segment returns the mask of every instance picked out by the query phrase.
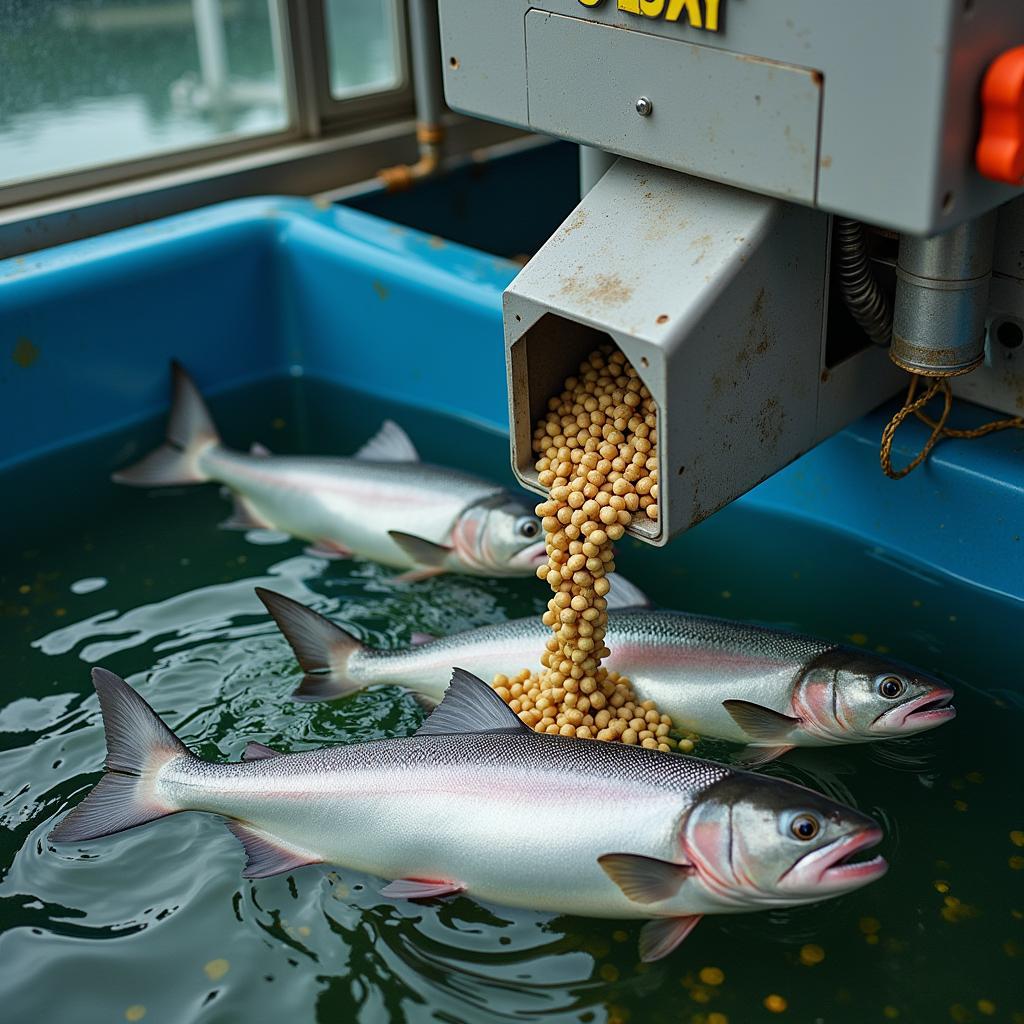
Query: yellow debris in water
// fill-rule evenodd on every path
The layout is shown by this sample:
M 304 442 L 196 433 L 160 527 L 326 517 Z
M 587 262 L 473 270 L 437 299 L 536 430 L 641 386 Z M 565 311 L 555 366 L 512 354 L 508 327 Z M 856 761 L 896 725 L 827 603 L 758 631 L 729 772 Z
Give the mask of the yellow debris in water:
M 724 1013 L 716 1012 L 710 1012 L 706 1018 L 707 1024 L 729 1024 L 728 1018 Z
M 20 594 L 27 594 L 31 592 L 31 586 L 27 584 L 21 584 L 18 589 Z
M 799 954 L 801 962 L 805 965 L 812 966 L 821 963 L 825 958 L 825 952 L 821 946 L 814 944 L 807 944 L 802 946 Z
M 959 812 L 964 812 L 968 809 L 968 805 L 966 801 L 960 800 L 956 800 L 953 805 L 955 810 Z
M 965 776 L 968 781 L 974 784 L 981 784 L 984 780 L 983 772 L 975 771 L 971 771 Z
M 1024 869 L 1024 856 L 1016 855 L 1012 855 L 1008 860 L 1009 865 L 1012 870 L 1020 870 Z
M 897 1019 L 900 1015 L 899 1011 L 895 1006 L 888 1005 L 883 1008 L 883 1016 L 892 1020 Z
M 971 1020 L 972 1015 L 968 1009 L 961 1004 L 955 1004 L 950 1007 L 950 1016 L 956 1024 L 966 1024 Z
M 861 633 L 852 633 L 849 637 L 850 642 L 859 646 L 865 646 L 868 642 L 868 635 Z
M 605 982 L 612 983 L 616 982 L 619 978 L 619 970 L 614 964 L 606 963 L 601 966 L 599 973 L 601 977 Z
M 942 894 L 948 893 L 950 888 L 949 884 L 944 881 L 938 880 L 934 882 L 934 887 L 936 891 Z
M 1010 840 L 1015 846 L 1024 847 L 1024 831 L 1020 830 L 1014 830 L 1009 833 Z
M 709 1002 L 711 998 L 711 992 L 708 988 L 701 986 L 694 986 L 690 992 L 690 998 L 694 1001 L 701 1004 L 705 1004 Z
M 133 1022 L 141 1021 L 146 1016 L 146 1008 L 142 1005 L 136 1004 L 128 1007 L 125 1011 L 124 1016 L 126 1020 Z
M 655 520 L 660 516 L 658 502 L 657 410 L 651 394 L 621 351 L 604 345 L 581 363 L 578 375 L 566 379 L 563 392 L 549 400 L 547 413 L 534 430 L 533 443 L 539 484 L 549 489 L 549 499 L 536 507 L 546 536 L 548 559 L 536 572 L 554 591 L 542 620 L 553 632 L 541 656 L 541 671 L 496 676 L 491 685 L 526 725 L 538 732 L 571 737 L 615 741 L 666 752 L 678 746 L 670 735 L 673 722 L 650 701 L 641 701 L 629 679 L 601 666 L 609 651 L 606 645 L 608 576 L 615 571 L 612 548 L 635 518 Z M 680 749 L 693 750 L 693 738 L 679 742 Z
M 718 967 L 709 966 L 702 968 L 698 975 L 703 984 L 711 986 L 719 986 L 724 982 L 725 978 L 724 972 Z
M 881 924 L 876 918 L 870 917 L 861 917 L 858 923 L 859 930 L 865 935 L 877 933 L 881 928 Z
M 230 967 L 228 960 L 222 958 L 218 958 L 208 962 L 203 969 L 206 974 L 211 981 L 218 981 L 224 977 L 228 972 Z
M 976 1004 L 980 1013 L 987 1016 L 991 1016 L 995 1014 L 997 1007 L 992 1001 L 985 999 L 979 999 Z
M 782 1013 L 787 1009 L 788 1005 L 786 999 L 780 995 L 772 993 L 764 998 L 763 1003 L 766 1009 L 773 1013 Z

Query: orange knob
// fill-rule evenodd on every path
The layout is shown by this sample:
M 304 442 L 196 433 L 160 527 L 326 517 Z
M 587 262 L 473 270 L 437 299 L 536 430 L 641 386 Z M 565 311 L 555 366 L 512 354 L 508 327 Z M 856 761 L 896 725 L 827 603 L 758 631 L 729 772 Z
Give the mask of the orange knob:
M 1018 186 L 1024 185 L 1024 45 L 1006 51 L 996 58 L 986 71 L 981 90 L 982 108 L 982 123 L 980 136 L 976 151 L 976 161 L 979 171 L 988 178 Z

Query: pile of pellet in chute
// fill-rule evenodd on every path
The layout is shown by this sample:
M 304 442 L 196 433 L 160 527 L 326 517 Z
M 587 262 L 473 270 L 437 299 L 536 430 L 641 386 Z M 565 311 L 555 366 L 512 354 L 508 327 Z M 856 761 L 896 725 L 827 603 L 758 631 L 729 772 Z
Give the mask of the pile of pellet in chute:
M 675 741 L 669 716 L 660 713 L 653 701 L 640 701 L 629 679 L 601 666 L 610 652 L 606 646 L 608 575 L 615 571 L 612 544 L 620 539 L 635 515 L 658 519 L 657 410 L 651 394 L 620 350 L 604 345 L 582 362 L 578 375 L 566 379 L 562 393 L 549 401 L 547 415 L 538 425 L 532 437 L 539 482 L 549 489 L 549 499 L 536 507 L 546 535 L 548 562 L 538 569 L 538 577 L 547 581 L 554 593 L 542 620 L 553 632 L 541 657 L 541 672 L 496 677 L 491 685 L 526 724 L 539 732 L 636 744 L 664 751 L 693 749 L 693 737 Z

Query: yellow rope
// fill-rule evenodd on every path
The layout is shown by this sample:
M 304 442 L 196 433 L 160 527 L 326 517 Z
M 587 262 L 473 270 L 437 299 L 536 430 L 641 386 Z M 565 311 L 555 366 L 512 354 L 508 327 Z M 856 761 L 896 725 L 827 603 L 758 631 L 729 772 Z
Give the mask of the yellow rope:
M 906 476 L 924 461 L 937 442 L 943 438 L 971 439 L 1009 428 L 1024 428 L 1024 417 L 1017 416 L 993 421 L 971 429 L 949 428 L 946 424 L 951 411 L 953 398 L 949 378 L 924 378 L 912 373 L 905 403 L 883 430 L 881 441 L 880 460 L 883 471 L 892 479 L 900 479 Z M 919 453 L 903 469 L 895 469 L 892 464 L 892 448 L 897 430 L 911 413 L 933 430 Z M 932 419 L 923 411 L 927 405 L 941 390 L 944 401 L 942 412 L 937 421 Z M 915 397 L 918 385 L 922 379 L 928 380 L 928 386 L 920 396 Z

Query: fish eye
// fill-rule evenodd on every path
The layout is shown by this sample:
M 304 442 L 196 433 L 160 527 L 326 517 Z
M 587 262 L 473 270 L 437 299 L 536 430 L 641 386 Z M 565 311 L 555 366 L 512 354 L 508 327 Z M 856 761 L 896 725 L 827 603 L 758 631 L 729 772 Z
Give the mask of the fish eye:
M 876 682 L 877 692 L 883 697 L 887 699 L 895 699 L 901 696 L 906 690 L 906 684 L 902 678 L 894 675 L 885 675 L 878 678 Z
M 820 830 L 820 823 L 816 817 L 807 813 L 803 813 L 795 816 L 790 824 L 790 830 L 795 837 L 802 841 L 807 841 L 811 840 L 817 836 Z
M 524 538 L 532 538 L 537 536 L 540 531 L 540 525 L 537 520 L 529 516 L 523 516 L 518 519 L 515 528 L 517 533 Z

